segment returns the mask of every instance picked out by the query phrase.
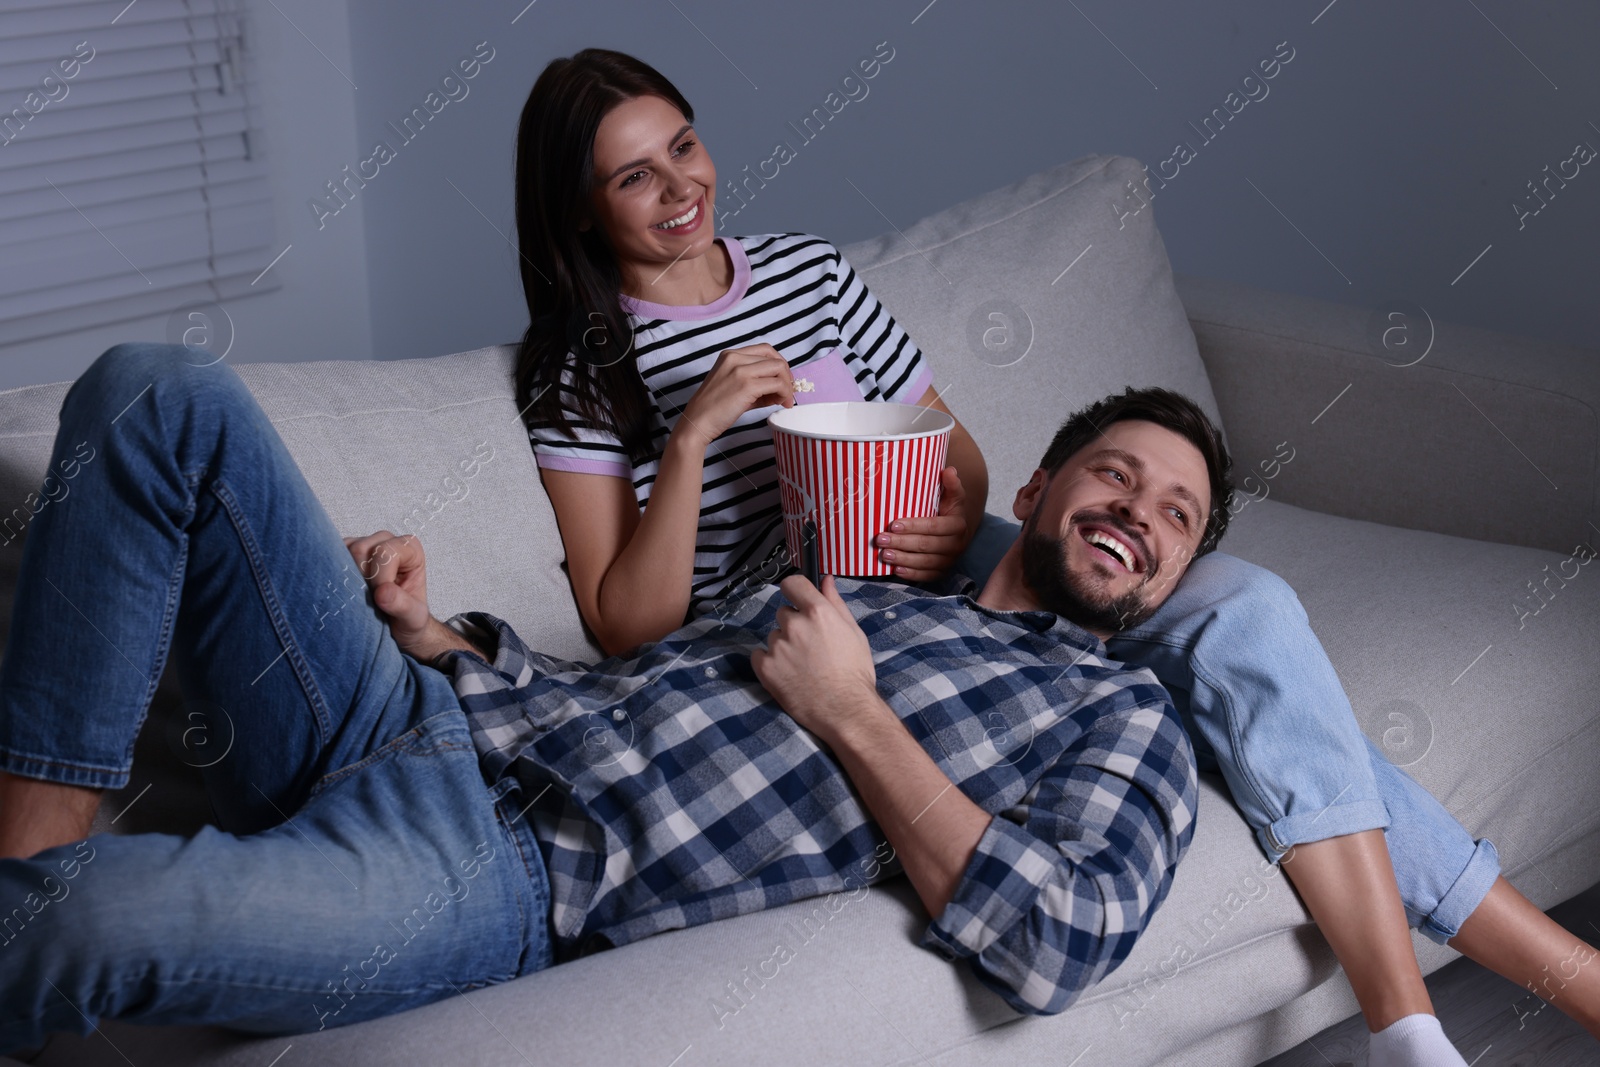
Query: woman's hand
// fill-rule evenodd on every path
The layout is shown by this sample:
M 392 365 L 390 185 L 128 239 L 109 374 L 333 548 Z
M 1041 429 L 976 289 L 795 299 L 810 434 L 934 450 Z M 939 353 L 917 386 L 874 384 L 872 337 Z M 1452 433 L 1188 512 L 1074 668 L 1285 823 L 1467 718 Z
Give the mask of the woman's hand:
M 427 604 L 425 557 L 420 541 L 413 535 L 396 536 L 386 530 L 361 538 L 345 538 L 345 543 L 372 592 L 374 601 L 388 622 L 391 633 L 401 651 L 418 658 L 436 652 L 432 631 L 434 622 Z
M 894 575 L 912 581 L 928 581 L 948 573 L 971 540 L 964 511 L 965 496 L 956 466 L 945 466 L 941 474 L 943 488 L 938 516 L 925 518 L 903 518 L 892 523 L 889 531 L 879 534 L 875 540 L 884 561 L 892 564 Z
M 697 442 L 706 448 L 750 409 L 778 404 L 787 407 L 794 405 L 794 381 L 788 361 L 771 345 L 757 344 L 723 351 L 683 411 L 677 430 L 690 432 Z

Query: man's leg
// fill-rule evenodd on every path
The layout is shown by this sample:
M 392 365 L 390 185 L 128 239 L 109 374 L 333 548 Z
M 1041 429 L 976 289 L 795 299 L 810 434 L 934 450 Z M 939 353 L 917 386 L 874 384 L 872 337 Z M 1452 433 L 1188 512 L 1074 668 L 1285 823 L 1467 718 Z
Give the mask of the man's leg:
M 68 392 L 51 467 L 75 459 L 72 494 L 42 510 L 28 536 L 6 660 L 0 667 L 0 765 L 23 784 L 104 789 L 126 784 L 134 741 L 171 641 L 185 692 L 204 713 L 193 728 L 205 742 L 196 748 L 223 829 L 243 834 L 278 828 L 241 841 L 208 829 L 191 842 L 157 836 L 91 839 L 97 859 L 83 864 L 69 846 L 50 849 L 30 862 L 0 860 L 0 980 L 26 990 L 50 965 L 89 1013 L 213 1012 L 203 959 L 252 961 L 251 946 L 271 940 L 273 982 L 298 991 L 316 966 L 323 926 L 344 923 L 352 934 L 388 899 L 372 895 L 379 884 L 413 889 L 419 873 L 443 869 L 487 834 L 436 833 L 426 847 L 377 833 L 375 827 L 412 822 L 405 810 L 383 811 L 407 790 L 358 790 L 379 751 L 406 756 L 429 747 L 424 724 L 451 720 L 450 762 L 467 780 L 454 791 L 456 819 L 481 820 L 489 799 L 449 681 L 401 655 L 371 607 L 348 552 L 262 412 L 231 369 L 188 365 L 188 350 L 171 346 L 121 346 L 102 357 Z M 254 913 L 271 921 L 241 950 L 238 930 L 256 928 L 235 900 L 242 886 L 218 872 L 218 864 L 251 872 L 242 885 L 276 893 L 277 911 L 263 905 Z M 361 802 L 321 824 L 322 839 L 304 830 L 312 808 L 288 821 L 316 790 L 319 798 L 350 790 Z M 201 990 L 199 1002 L 119 999 L 115 988 L 142 976 L 164 989 Z M 543 869 L 533 862 L 520 873 L 523 914 L 534 914 Z M 330 899 L 310 872 L 338 862 L 345 901 Z M 170 929 L 179 917 L 214 940 L 210 949 Z M 41 956 L 52 924 L 74 950 Z M 119 919 L 97 939 L 72 940 L 80 929 L 101 929 L 95 915 Z M 508 898 L 503 888 L 477 897 L 490 912 Z M 29 804 L 0 809 L 14 831 Z M 538 944 L 543 921 L 525 923 Z M 32 1003 L 8 992 L 0 1004 Z
M 37 1045 L 53 1030 L 87 1034 L 104 1018 L 163 1025 L 216 1024 L 259 1033 L 297 1033 L 344 1025 L 426 1004 L 549 966 L 548 888 L 524 862 L 505 827 L 516 811 L 495 803 L 483 785 L 466 720 L 457 709 L 433 715 L 356 764 L 322 779 L 304 806 L 280 826 L 241 838 L 206 825 L 195 836 L 101 834 L 24 859 L 0 859 L 0 1053 Z
M 70 494 L 40 511 L 27 535 L 0 684 L 0 772 L 95 791 L 127 785 L 135 739 L 171 646 L 192 719 L 184 734 L 189 760 L 203 769 L 222 827 L 242 834 L 276 825 L 301 804 L 317 777 L 354 761 L 420 721 L 424 702 L 416 664 L 402 655 L 371 607 L 361 574 L 269 421 L 230 367 L 191 365 L 192 350 L 170 345 L 124 345 L 105 354 L 72 386 L 63 405 L 51 470 L 75 469 Z M 15 841 L 16 816 L 0 809 L 6 835 Z

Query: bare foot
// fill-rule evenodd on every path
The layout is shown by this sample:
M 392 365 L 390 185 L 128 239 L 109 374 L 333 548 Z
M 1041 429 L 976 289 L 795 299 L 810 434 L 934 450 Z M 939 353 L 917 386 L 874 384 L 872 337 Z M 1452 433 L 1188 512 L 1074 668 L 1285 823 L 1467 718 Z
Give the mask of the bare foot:
M 31 857 L 46 848 L 87 838 L 100 801 L 100 790 L 20 777 L 0 772 L 0 857 Z

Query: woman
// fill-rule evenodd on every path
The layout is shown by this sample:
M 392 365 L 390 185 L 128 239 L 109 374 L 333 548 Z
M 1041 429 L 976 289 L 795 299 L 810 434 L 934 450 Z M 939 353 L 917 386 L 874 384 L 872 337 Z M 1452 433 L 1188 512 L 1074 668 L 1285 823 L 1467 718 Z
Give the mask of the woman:
M 927 360 L 828 242 L 803 233 L 717 239 L 715 231 L 716 169 L 692 126 L 694 112 L 675 87 L 652 68 L 622 53 L 589 49 L 551 63 L 538 78 L 521 116 L 516 167 L 520 267 L 531 320 L 520 350 L 515 378 L 538 463 L 560 527 L 578 608 L 602 648 L 611 655 L 660 638 L 723 600 L 742 581 L 775 575 L 784 538 L 768 417 L 778 407 L 819 400 L 890 400 L 950 411 L 934 392 Z M 939 516 L 901 520 L 877 538 L 897 576 L 918 581 L 947 572 L 976 530 L 988 491 L 982 454 L 958 420 L 951 435 Z
M 588 49 L 546 67 L 523 109 L 517 153 L 517 209 L 522 278 L 532 321 L 518 358 L 517 385 L 546 487 L 558 517 L 579 610 L 608 654 L 662 637 L 691 615 L 711 610 L 745 578 L 765 579 L 783 537 L 766 415 L 796 401 L 796 379 L 855 383 L 865 398 L 914 402 L 944 410 L 920 353 L 826 241 L 800 234 L 714 240 L 715 169 L 694 131 L 689 103 L 654 69 L 620 53 Z M 1185 712 L 1204 766 L 1220 770 L 1268 857 L 1289 875 L 1347 972 L 1371 1033 L 1371 1066 L 1464 1064 L 1437 1024 L 1409 939 L 1410 924 L 1526 987 L 1589 946 L 1561 930 L 1501 878 L 1492 844 L 1473 841 L 1445 810 L 1366 741 L 1292 591 L 1273 574 L 1213 552 L 1194 563 L 1173 598 L 1148 622 L 1107 642 L 1114 656 L 1155 670 Z M 988 477 L 980 451 L 958 422 L 951 439 L 940 517 L 897 523 L 885 536 L 898 576 L 921 581 L 955 568 L 982 581 L 1019 529 L 983 512 Z M 1554 1002 L 1600 1037 L 1600 968 L 1582 968 Z

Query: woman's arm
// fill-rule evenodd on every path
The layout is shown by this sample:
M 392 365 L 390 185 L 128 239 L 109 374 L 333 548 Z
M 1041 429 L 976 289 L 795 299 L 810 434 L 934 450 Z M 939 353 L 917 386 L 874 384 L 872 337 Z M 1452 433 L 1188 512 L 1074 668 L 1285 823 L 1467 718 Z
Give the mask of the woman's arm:
M 608 657 L 660 638 L 681 626 L 689 605 L 699 518 L 705 448 L 687 434 L 675 433 L 668 439 L 649 500 L 641 513 L 631 479 L 541 468 L 541 477 L 557 517 L 578 609 Z
M 630 478 L 541 469 L 542 479 L 557 515 L 578 607 L 607 656 L 662 638 L 683 624 L 690 601 L 707 449 L 749 409 L 777 404 L 793 406 L 794 382 L 787 360 L 770 345 L 759 344 L 723 351 L 679 416 L 662 454 L 649 498 L 641 514 Z
M 976 534 L 986 509 L 989 479 L 985 460 L 978 445 L 957 418 L 948 443 L 946 463 L 957 467 L 965 497 L 964 514 L 968 522 L 960 550 L 964 550 Z M 930 385 L 918 404 L 955 416 Z
M 947 446 L 946 464 L 955 467 L 958 482 L 954 483 L 942 472 L 945 490 L 937 516 L 921 518 L 902 518 L 891 524 L 889 530 L 879 533 L 874 542 L 882 552 L 893 553 L 883 558 L 894 568 L 894 575 L 910 581 L 929 581 L 947 574 L 976 535 L 983 519 L 988 491 L 988 472 L 979 446 L 957 419 Z M 954 416 L 930 384 L 918 405 L 932 408 Z

